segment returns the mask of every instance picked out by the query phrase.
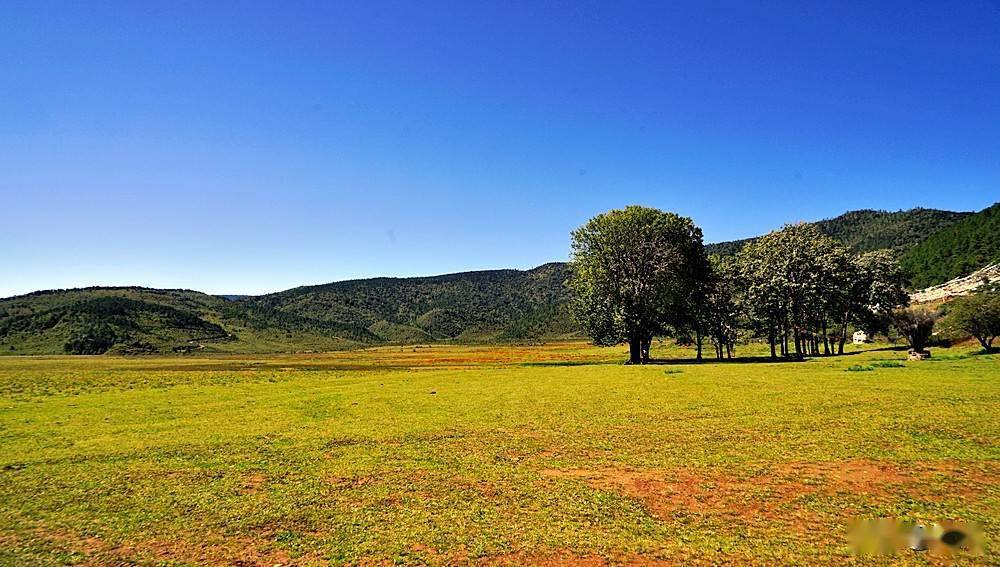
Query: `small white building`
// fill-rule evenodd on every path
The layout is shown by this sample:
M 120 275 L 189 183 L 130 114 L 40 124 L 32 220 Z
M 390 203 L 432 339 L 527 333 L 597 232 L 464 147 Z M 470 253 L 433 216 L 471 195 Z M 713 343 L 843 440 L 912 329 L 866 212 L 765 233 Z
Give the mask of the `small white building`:
M 858 330 L 853 333 L 853 344 L 859 345 L 860 344 L 864 344 L 868 342 L 868 335 L 862 330 Z

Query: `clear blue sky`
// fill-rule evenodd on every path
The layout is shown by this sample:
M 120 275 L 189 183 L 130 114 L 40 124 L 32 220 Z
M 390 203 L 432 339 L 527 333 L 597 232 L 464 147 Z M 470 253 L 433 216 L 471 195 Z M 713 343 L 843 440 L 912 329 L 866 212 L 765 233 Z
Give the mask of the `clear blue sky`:
M 182 287 L 217 293 L 257 293 L 354 277 L 427 274 L 505 267 L 525 268 L 568 257 L 569 231 L 597 212 L 630 204 L 650 205 L 692 216 L 710 242 L 754 235 L 793 221 L 832 217 L 848 209 L 930 207 L 976 211 L 1000 199 L 1000 3 L 993 1 L 929 2 L 647 2 L 198 2 L 46 2 L 31 0 L 0 5 L 0 243 L 0 297 L 39 289 L 101 284 Z

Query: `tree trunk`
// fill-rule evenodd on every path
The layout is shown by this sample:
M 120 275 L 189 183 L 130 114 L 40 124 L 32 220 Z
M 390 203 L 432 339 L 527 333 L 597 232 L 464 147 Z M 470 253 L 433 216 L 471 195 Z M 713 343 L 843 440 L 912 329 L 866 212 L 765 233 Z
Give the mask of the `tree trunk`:
M 696 333 L 696 340 L 697 354 L 696 359 L 701 362 L 702 359 L 702 345 L 703 339 L 700 329 Z
M 802 339 L 799 328 L 797 326 L 793 328 L 793 336 L 795 347 L 795 355 L 797 359 L 803 359 L 802 346 Z
M 641 355 L 642 363 L 645 364 L 649 362 L 650 358 L 649 354 L 650 352 L 652 337 L 648 337 L 643 340 L 641 344 Z
M 823 349 L 825 357 L 830 355 L 830 348 L 828 332 L 826 320 L 824 320 L 822 324 L 823 342 Z
M 627 364 L 642 364 L 641 351 L 641 339 L 635 337 L 629 340 L 629 360 Z
M 848 320 L 846 315 L 841 326 L 840 340 L 838 348 L 838 355 L 844 355 L 844 348 L 846 341 L 847 336 Z
M 772 359 L 777 359 L 776 352 L 776 348 L 775 341 L 776 343 L 775 330 L 772 324 L 769 328 L 769 337 L 770 354 Z

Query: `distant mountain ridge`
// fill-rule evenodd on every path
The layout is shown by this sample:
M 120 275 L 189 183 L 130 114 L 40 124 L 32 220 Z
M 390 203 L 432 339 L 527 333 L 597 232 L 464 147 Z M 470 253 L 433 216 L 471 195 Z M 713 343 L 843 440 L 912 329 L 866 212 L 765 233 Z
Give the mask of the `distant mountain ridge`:
M 438 341 L 497 342 L 575 336 L 579 333 L 569 314 L 569 296 L 563 284 L 569 275 L 567 263 L 554 262 L 528 270 L 505 269 L 467 272 L 426 277 L 361 279 L 306 286 L 259 296 L 215 296 L 188 290 L 162 290 L 137 287 L 95 288 L 43 291 L 0 300 L 0 354 L 194 352 L 279 352 L 332 350 L 379 344 L 412 344 Z M 947 280 L 944 275 L 980 268 L 1000 250 L 1000 203 L 976 214 L 925 209 L 893 212 L 862 210 L 815 222 L 820 229 L 858 252 L 887 247 L 898 252 L 920 286 Z M 708 244 L 709 253 L 734 254 L 748 240 Z
M 841 242 L 850 249 L 856 252 L 864 252 L 880 249 L 890 249 L 901 254 L 921 243 L 932 234 L 974 214 L 970 212 L 957 212 L 923 208 L 916 208 L 897 212 L 867 209 L 851 211 L 834 218 L 811 222 L 822 232 Z M 746 239 L 716 243 L 706 245 L 706 251 L 711 254 L 732 255 L 739 251 L 745 244 L 757 238 Z

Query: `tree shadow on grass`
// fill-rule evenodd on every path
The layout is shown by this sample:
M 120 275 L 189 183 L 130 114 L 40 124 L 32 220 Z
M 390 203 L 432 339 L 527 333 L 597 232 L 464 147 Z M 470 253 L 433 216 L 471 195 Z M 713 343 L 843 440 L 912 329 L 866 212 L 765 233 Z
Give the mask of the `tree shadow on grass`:
M 805 362 L 811 359 L 810 357 L 797 358 L 795 357 L 784 357 L 772 358 L 768 356 L 743 356 L 739 357 L 720 359 L 713 357 L 706 357 L 701 360 L 694 358 L 684 358 L 652 359 L 645 364 L 650 365 L 691 365 L 720 363 L 731 364 L 777 363 L 798 363 Z
M 757 356 L 743 356 L 721 359 L 707 356 L 700 360 L 693 358 L 674 358 L 650 359 L 645 365 L 691 365 L 723 363 L 727 364 L 792 363 L 799 363 L 822 359 L 830 359 L 867 353 L 884 352 L 905 352 L 909 347 L 896 345 L 850 352 L 839 355 L 804 356 L 800 358 L 789 356 L 773 358 L 767 355 Z M 603 360 L 551 361 L 521 362 L 519 366 L 534 367 L 565 367 L 603 365 L 625 365 L 625 359 L 620 362 Z
M 752 363 L 779 363 L 806 362 L 810 358 L 797 359 L 793 357 L 772 359 L 766 356 L 761 357 L 738 357 L 731 359 L 704 358 L 700 361 L 694 358 L 683 358 L 651 359 L 644 365 L 691 365 L 721 363 L 741 364 Z M 627 365 L 625 360 L 619 361 L 561 361 L 523 362 L 517 365 L 525 367 L 564 367 L 587 366 L 612 366 Z M 637 364 L 633 366 L 644 366 Z
M 887 346 L 878 348 L 849 352 L 839 355 L 834 354 L 826 355 L 805 355 L 800 358 L 793 356 L 780 356 L 773 358 L 767 355 L 755 356 L 745 356 L 722 359 L 711 357 L 704 357 L 702 361 L 692 358 L 652 359 L 646 364 L 657 364 L 661 365 L 680 364 L 723 363 L 741 364 L 764 363 L 785 363 L 806 362 L 810 360 L 835 359 L 841 357 L 868 353 L 900 351 L 904 352 L 908 350 L 908 346 Z
M 524 362 L 518 363 L 519 366 L 534 367 L 565 367 L 582 366 L 605 365 L 616 364 L 615 362 L 601 361 L 538 361 L 536 362 Z
M 846 352 L 841 355 L 837 355 L 835 356 L 853 356 L 861 354 L 883 352 L 906 352 L 910 347 L 903 345 L 897 345 L 895 346 L 887 346 L 873 349 L 869 349 L 849 352 Z M 816 358 L 832 358 L 836 355 L 829 355 L 830 356 L 822 356 Z

